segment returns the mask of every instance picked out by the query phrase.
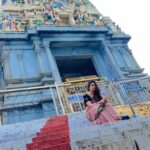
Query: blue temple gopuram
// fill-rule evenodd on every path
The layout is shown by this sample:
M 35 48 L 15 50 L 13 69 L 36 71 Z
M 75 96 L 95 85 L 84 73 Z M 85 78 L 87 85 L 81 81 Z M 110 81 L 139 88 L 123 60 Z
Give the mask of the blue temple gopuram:
M 39 89 L 31 91 L 28 90 L 11 92 L 15 89 L 26 88 L 31 89 L 35 87 L 59 84 L 63 84 L 67 78 L 72 78 L 88 76 L 96 76 L 111 81 L 120 81 L 144 77 L 147 75 L 143 73 L 144 69 L 139 66 L 134 57 L 131 50 L 128 46 L 128 43 L 131 38 L 128 34 L 124 33 L 119 26 L 108 17 L 101 14 L 97 10 L 88 0 L 1 0 L 0 15 L 0 86 L 1 90 L 6 90 L 5 92 L 0 94 L 0 116 L 2 124 L 6 124 L 31 120 L 40 118 L 61 113 L 59 108 L 65 103 L 60 103 L 56 112 L 55 108 L 58 102 L 54 103 L 50 100 L 55 97 L 59 99 L 61 95 L 57 95 L 58 89 L 51 88 L 51 94 L 48 89 L 43 90 Z M 61 112 L 65 111 L 65 107 Z

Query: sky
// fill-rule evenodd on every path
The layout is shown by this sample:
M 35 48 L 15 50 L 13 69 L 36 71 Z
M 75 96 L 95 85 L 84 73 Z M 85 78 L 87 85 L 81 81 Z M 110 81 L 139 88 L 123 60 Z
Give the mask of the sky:
M 147 7 L 150 7 L 150 0 L 90 0 L 96 7 L 99 11 L 99 12 L 105 16 L 109 16 L 112 20 L 118 24 L 124 32 L 128 34 L 132 37 L 128 44 L 130 49 L 132 50 L 134 56 L 141 68 L 145 68 L 144 72 L 149 74 L 150 75 L 150 29 L 150 9 Z

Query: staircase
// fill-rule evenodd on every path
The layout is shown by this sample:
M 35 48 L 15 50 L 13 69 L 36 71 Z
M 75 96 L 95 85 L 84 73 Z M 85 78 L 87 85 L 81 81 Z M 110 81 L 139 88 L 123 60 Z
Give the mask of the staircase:
M 57 116 L 49 119 L 44 126 L 37 134 L 36 137 L 32 138 L 32 143 L 26 145 L 27 150 L 71 150 L 70 140 L 70 136 L 68 122 L 68 116 L 64 115 L 62 116 Z

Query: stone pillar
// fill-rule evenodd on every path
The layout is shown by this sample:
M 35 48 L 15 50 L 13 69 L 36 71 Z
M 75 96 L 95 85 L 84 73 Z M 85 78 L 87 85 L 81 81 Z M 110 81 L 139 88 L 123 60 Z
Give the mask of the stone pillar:
M 38 62 L 41 76 L 45 76 L 43 75 L 46 73 L 46 69 L 45 71 L 42 60 L 41 56 L 42 58 L 41 53 L 42 53 L 41 49 L 40 45 L 41 46 L 40 44 L 35 44 L 35 50 Z
M 113 73 L 115 73 L 116 78 L 121 77 L 123 77 L 123 75 L 120 69 L 114 59 L 114 57 L 113 57 L 109 47 L 108 48 L 109 44 L 107 41 L 103 40 L 102 43 L 102 45 L 108 57 L 108 61 L 110 62 L 112 66 L 112 70 L 110 70 L 110 72 L 113 71 Z
M 52 55 L 52 53 L 50 47 L 50 42 L 48 41 L 43 41 L 43 45 L 46 51 L 47 57 L 48 57 L 48 61 L 50 66 L 53 77 L 56 83 L 61 83 L 62 82 L 60 77 L 59 72 L 57 68 L 57 66 Z
M 4 70 L 4 78 L 7 79 L 10 77 L 10 72 L 9 59 L 9 50 L 3 49 L 3 56 Z
M 119 68 L 126 67 L 127 67 L 127 65 L 123 58 L 122 57 L 121 53 L 120 52 L 120 48 L 116 47 L 111 47 L 110 49 L 115 61 L 116 61 L 117 64 Z
M 107 69 L 106 70 L 105 64 L 101 55 L 98 51 L 99 50 L 96 50 L 94 56 L 96 60 L 98 69 L 99 70 L 98 74 L 99 72 L 99 75 L 106 76 L 107 78 L 108 74 Z
M 5 112 L 2 112 L 2 122 L 3 124 L 7 124 L 8 122 L 8 118 L 7 111 L 3 111 Z
M 4 88 L 5 83 L 4 82 L 4 76 L 3 67 L 3 63 L 2 60 L 3 62 L 2 58 L 3 60 L 2 55 L 2 49 L 4 42 L 0 42 L 0 88 Z
M 2 117 L 0 115 L 0 126 L 2 126 Z
M 21 75 L 21 79 L 23 77 L 26 77 L 25 66 L 24 67 L 23 56 L 23 51 L 20 50 L 17 54 L 17 56 L 19 63 Z
M 135 68 L 140 68 L 140 67 L 136 61 L 133 55 L 131 50 L 128 50 L 130 49 L 126 47 L 125 49 L 128 54 L 129 57 L 131 61 L 134 65 Z
M 133 59 L 130 54 L 128 50 L 128 48 L 124 47 L 120 47 L 120 53 L 121 53 L 124 60 L 129 68 L 134 69 L 136 69 L 137 65 L 136 67 L 134 60 L 133 62 Z

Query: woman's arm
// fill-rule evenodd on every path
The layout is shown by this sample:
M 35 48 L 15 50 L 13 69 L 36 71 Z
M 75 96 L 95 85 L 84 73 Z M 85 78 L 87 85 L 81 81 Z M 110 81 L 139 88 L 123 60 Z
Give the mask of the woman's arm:
M 87 101 L 86 104 L 88 107 L 94 105 L 89 101 Z

